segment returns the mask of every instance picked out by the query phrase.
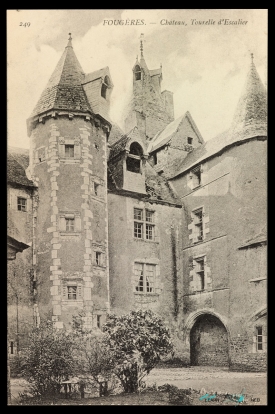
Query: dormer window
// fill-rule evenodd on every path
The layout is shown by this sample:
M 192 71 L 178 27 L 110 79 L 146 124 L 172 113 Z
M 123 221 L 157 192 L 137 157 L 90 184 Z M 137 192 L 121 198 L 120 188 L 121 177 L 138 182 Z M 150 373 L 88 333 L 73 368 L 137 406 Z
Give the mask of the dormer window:
M 101 96 L 105 99 L 107 99 L 107 91 L 110 86 L 110 82 L 108 76 L 105 76 L 104 80 L 102 84 L 101 91 Z
M 131 172 L 138 173 L 142 172 L 141 171 L 140 165 L 141 161 L 141 157 L 143 153 L 141 146 L 137 143 L 132 143 L 130 147 L 130 151 L 127 158 L 126 162 L 127 170 Z
M 135 71 L 135 80 L 141 80 L 141 69 L 139 65 L 136 65 L 135 68 L 134 73 Z

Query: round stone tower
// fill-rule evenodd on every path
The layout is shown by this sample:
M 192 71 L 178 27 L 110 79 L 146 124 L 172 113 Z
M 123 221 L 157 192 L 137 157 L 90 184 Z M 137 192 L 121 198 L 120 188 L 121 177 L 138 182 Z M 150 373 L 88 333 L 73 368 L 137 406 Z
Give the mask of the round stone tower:
M 42 317 L 51 317 L 57 327 L 69 326 L 72 321 L 72 316 L 82 311 L 84 327 L 100 327 L 109 308 L 107 201 L 107 171 L 106 148 L 111 125 L 108 116 L 109 101 L 112 85 L 108 67 L 85 75 L 75 55 L 70 36 L 67 46 L 35 108 L 27 122 L 30 139 L 30 161 L 29 174 L 38 186 L 38 197 L 34 206 L 33 216 L 34 238 L 34 280 L 36 287 L 37 321 Z

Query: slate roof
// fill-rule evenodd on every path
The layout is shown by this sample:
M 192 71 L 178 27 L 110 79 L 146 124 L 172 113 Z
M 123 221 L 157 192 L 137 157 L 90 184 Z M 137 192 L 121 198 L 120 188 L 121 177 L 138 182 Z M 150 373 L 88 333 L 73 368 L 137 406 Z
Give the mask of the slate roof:
M 82 82 L 84 84 L 95 80 L 103 77 L 104 78 L 107 73 L 109 78 L 110 78 L 109 69 L 109 67 L 105 67 L 95 71 L 88 74 L 85 74 L 85 76 Z M 110 80 L 110 81 L 112 85 L 111 78 Z
M 157 75 L 161 75 L 162 77 L 162 69 L 160 68 L 156 69 L 150 70 L 149 71 L 151 77 Z
M 131 130 L 126 134 L 125 134 L 119 139 L 113 143 L 110 147 L 109 160 L 113 158 L 120 153 L 125 150 L 126 146 L 129 141 L 134 139 L 143 143 L 144 147 L 145 147 L 143 140 L 141 136 L 137 127 L 135 127 Z
M 161 148 L 169 142 L 170 142 L 172 138 L 177 131 L 183 120 L 186 118 L 189 122 L 191 126 L 195 131 L 197 135 L 200 142 L 203 143 L 204 141 L 190 113 L 187 111 L 185 114 L 179 117 L 166 126 L 162 131 L 158 132 L 155 136 L 150 142 L 148 146 L 148 151 L 149 153 Z
M 38 115 L 52 109 L 74 110 L 74 111 L 78 110 L 82 112 L 92 112 L 82 85 L 85 75 L 83 70 L 75 54 L 70 39 L 47 85 L 40 98 L 31 115 L 31 117 Z
M 120 139 L 125 133 L 123 131 L 116 123 L 112 122 L 112 126 L 110 134 L 108 140 L 108 144 L 111 145 L 112 145 Z
M 252 62 L 243 91 L 239 100 L 232 123 L 229 129 L 203 144 L 188 154 L 184 160 L 177 160 L 173 163 L 166 174 L 166 178 L 172 178 L 181 174 L 210 157 L 216 154 L 235 143 L 259 136 L 267 137 L 267 96 L 265 88 L 260 79 L 253 62 Z
M 13 184 L 18 184 L 29 187 L 35 187 L 33 182 L 27 178 L 25 171 L 29 163 L 29 157 L 28 150 L 20 149 L 21 148 L 15 149 L 16 148 L 10 149 L 9 147 L 7 157 L 7 182 Z

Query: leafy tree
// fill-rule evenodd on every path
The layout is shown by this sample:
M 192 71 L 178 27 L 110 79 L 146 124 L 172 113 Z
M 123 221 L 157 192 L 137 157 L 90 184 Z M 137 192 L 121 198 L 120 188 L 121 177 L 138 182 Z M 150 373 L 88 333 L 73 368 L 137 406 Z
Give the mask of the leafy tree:
M 74 350 L 73 355 L 75 362 L 76 372 L 78 376 L 85 377 L 85 384 L 89 383 L 92 385 L 99 385 L 106 381 L 111 380 L 115 363 L 113 351 L 110 349 L 106 339 L 106 335 L 100 330 L 96 328 L 92 330 L 83 329 L 83 317 L 86 313 L 80 313 L 73 317 L 73 339 L 74 344 L 73 346 Z
M 164 325 L 161 319 L 150 310 L 131 311 L 129 314 L 123 316 L 109 315 L 106 323 L 103 327 L 103 331 L 107 334 L 107 343 L 114 354 L 116 363 L 114 368 L 114 372 L 120 380 L 125 392 L 137 392 L 141 385 L 141 379 L 153 369 L 159 361 L 161 357 L 166 355 L 173 351 L 173 347 L 168 329 Z
M 74 361 L 72 353 L 73 347 L 73 343 L 72 336 L 63 330 L 55 329 L 52 322 L 48 321 L 42 323 L 39 328 L 34 328 L 29 337 L 29 342 L 27 347 L 22 354 L 23 363 L 22 374 L 25 379 L 30 383 L 30 390 L 32 394 L 37 396 L 57 394 L 61 388 L 61 382 L 67 379 L 73 373 L 74 367 Z

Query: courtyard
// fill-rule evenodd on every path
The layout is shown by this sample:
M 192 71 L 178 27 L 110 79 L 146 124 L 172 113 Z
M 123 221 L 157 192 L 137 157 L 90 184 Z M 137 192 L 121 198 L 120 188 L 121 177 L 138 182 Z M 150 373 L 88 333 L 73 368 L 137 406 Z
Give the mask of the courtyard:
M 230 372 L 228 368 L 204 366 L 194 366 L 187 368 L 154 368 L 146 378 L 146 382 L 147 386 L 152 386 L 155 384 L 158 386 L 168 383 L 182 389 L 190 388 L 201 391 L 197 398 L 193 398 L 193 405 L 200 405 L 215 404 L 212 401 L 198 400 L 203 393 L 216 394 L 244 394 L 246 404 L 251 405 L 267 405 L 267 374 L 264 372 Z M 124 396 L 121 400 L 119 395 L 113 396 L 113 402 L 110 402 L 112 398 L 105 397 L 90 399 L 66 401 L 66 404 L 81 405 L 103 405 L 107 404 L 118 405 L 149 405 L 150 402 L 142 402 L 139 394 Z M 19 392 L 22 392 L 26 386 L 26 382 L 19 378 L 11 378 L 11 384 L 12 404 L 17 406 L 18 402 Z M 166 405 L 165 401 L 155 399 L 153 405 Z M 220 404 L 227 404 L 225 401 Z

